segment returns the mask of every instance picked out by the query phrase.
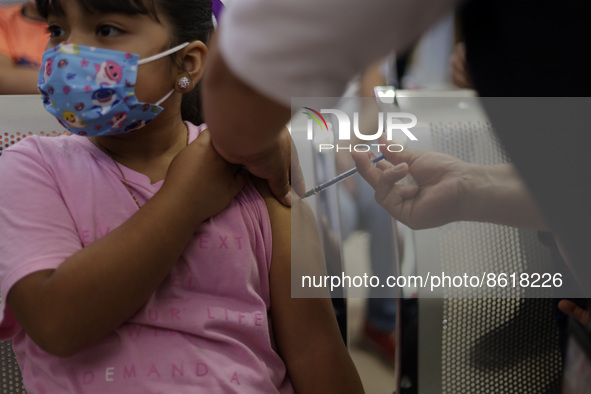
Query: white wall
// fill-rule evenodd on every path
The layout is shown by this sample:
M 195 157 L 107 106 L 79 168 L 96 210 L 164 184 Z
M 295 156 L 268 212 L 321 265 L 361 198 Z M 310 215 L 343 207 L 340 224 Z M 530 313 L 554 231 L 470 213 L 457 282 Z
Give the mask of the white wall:
M 0 5 L 6 5 L 19 3 L 23 3 L 26 1 L 24 0 L 0 0 Z

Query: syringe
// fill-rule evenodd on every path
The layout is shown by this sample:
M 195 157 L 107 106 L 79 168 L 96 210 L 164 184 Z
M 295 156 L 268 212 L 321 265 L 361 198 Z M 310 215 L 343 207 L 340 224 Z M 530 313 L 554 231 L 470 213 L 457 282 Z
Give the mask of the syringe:
M 322 184 L 311 189 L 302 195 L 299 199 L 304 199 L 313 195 L 315 195 L 320 192 L 331 186 L 340 182 L 356 174 L 358 171 L 356 167 L 351 169 Z M 384 159 L 385 159 L 384 155 L 381 155 L 371 160 L 374 164 Z

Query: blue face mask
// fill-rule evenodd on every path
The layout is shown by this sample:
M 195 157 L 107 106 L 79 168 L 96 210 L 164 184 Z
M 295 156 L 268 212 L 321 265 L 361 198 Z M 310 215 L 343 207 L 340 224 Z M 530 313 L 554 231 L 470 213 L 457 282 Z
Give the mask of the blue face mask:
M 159 115 L 164 109 L 159 105 L 173 93 L 174 89 L 155 104 L 139 102 L 134 91 L 137 75 L 138 66 L 167 56 L 184 48 L 189 43 L 185 43 L 169 50 L 145 59 L 139 60 L 139 55 L 113 50 L 69 44 L 61 44 L 44 52 L 42 64 L 38 78 L 38 88 L 43 97 L 43 103 L 46 110 L 57 118 L 60 123 L 72 133 L 90 137 L 122 134 L 141 128 Z

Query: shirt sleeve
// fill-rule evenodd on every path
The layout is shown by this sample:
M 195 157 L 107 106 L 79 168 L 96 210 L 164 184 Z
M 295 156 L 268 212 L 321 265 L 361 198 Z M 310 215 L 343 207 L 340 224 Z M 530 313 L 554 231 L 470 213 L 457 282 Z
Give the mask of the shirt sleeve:
M 0 158 L 0 289 L 1 293 L 0 310 L 0 339 L 7 339 L 17 334 L 21 329 L 6 302 L 8 293 L 14 284 L 27 275 L 40 270 L 55 269 L 67 258 L 82 248 L 81 241 L 71 216 L 63 199 L 50 167 L 45 162 L 36 145 L 28 138 L 4 152 Z
M 433 23 L 453 7 L 455 0 L 242 0 L 232 2 L 220 23 L 219 48 L 230 69 L 245 82 L 263 94 L 289 107 L 291 97 L 340 97 L 349 79 L 371 62 L 390 52 L 403 50 L 411 44 Z

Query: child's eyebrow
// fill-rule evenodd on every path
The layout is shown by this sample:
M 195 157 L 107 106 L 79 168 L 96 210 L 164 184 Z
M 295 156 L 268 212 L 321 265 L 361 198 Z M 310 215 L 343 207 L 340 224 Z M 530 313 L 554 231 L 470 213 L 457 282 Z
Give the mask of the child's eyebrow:
M 50 1 L 46 6 L 45 4 L 45 9 L 42 11 L 45 11 L 45 15 L 44 15 L 46 19 L 50 17 L 51 16 L 57 17 L 61 17 L 66 16 L 66 13 L 60 2 L 52 1 Z

